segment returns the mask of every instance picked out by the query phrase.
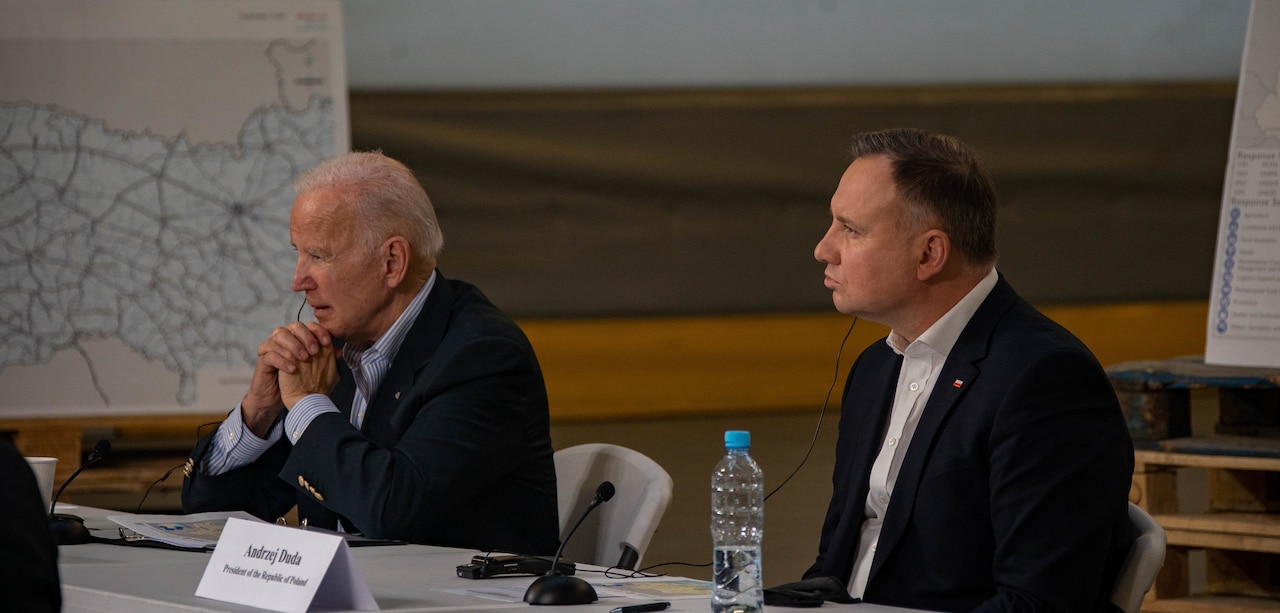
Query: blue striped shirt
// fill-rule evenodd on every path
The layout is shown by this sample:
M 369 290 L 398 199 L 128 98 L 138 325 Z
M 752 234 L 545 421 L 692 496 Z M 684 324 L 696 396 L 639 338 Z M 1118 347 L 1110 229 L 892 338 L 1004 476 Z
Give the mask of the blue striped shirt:
M 243 422 L 241 406 L 237 406 L 218 428 L 204 462 L 204 474 L 217 475 L 249 464 L 261 456 L 288 431 L 290 443 L 297 443 L 309 424 L 319 415 L 339 411 L 330 398 L 323 394 L 310 394 L 299 400 L 293 408 L 282 412 L 265 439 L 256 436 Z M 343 359 L 353 371 L 357 381 L 357 390 L 351 409 L 351 422 L 358 430 L 362 425 L 369 399 L 373 397 L 410 328 L 418 316 L 438 274 L 434 272 L 405 310 L 385 333 L 371 345 L 348 345 L 343 348 Z

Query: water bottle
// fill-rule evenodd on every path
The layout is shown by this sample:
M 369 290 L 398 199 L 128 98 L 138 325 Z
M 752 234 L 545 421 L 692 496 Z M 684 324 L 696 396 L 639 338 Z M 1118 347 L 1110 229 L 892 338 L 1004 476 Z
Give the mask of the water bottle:
M 713 587 L 711 605 L 712 613 L 747 613 L 763 611 L 763 591 L 761 557 L 764 523 L 764 476 L 757 463 L 749 455 L 750 433 L 745 431 L 726 431 L 724 437 L 726 452 L 712 473 L 711 528 L 713 543 Z

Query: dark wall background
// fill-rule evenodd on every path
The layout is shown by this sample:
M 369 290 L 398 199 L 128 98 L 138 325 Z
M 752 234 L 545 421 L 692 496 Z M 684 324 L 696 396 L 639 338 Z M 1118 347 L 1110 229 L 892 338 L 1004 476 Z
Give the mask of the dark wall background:
M 856 131 L 911 125 L 957 136 L 982 151 L 1001 191 L 1000 268 L 1027 297 L 1040 304 L 1133 302 L 1207 298 L 1236 85 L 1216 83 L 1163 85 L 635 91 L 409 92 L 352 92 L 350 103 L 353 148 L 381 150 L 413 167 L 435 203 L 446 235 L 443 272 L 478 283 L 498 304 L 517 317 L 578 317 L 830 310 L 830 299 L 811 251 L 829 223 L 828 201 L 847 162 L 847 140 Z

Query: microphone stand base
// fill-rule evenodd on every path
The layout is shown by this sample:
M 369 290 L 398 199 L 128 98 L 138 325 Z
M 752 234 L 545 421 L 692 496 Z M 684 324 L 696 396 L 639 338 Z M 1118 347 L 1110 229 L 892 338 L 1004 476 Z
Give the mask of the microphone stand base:
M 583 579 L 573 576 L 548 575 L 537 578 L 528 588 L 524 596 L 524 601 L 532 605 L 562 605 L 587 604 L 595 602 L 598 597 L 593 587 Z
M 54 513 L 50 517 L 50 528 L 56 545 L 69 545 L 82 544 L 91 542 L 92 538 L 84 523 L 83 519 L 75 515 Z

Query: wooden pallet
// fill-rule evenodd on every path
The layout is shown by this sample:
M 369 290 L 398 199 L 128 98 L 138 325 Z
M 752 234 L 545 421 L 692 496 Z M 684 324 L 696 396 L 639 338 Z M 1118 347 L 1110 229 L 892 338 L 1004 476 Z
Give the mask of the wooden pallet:
M 1172 613 L 1243 611 L 1253 610 L 1280 611 L 1280 514 L 1268 512 L 1276 506 L 1275 480 L 1280 474 L 1280 441 L 1269 439 L 1216 437 L 1173 439 L 1135 453 L 1136 464 L 1131 499 L 1152 514 L 1166 530 L 1168 541 L 1165 563 L 1142 609 Z M 1178 508 L 1177 471 L 1189 468 L 1208 470 L 1209 510 L 1202 513 L 1185 513 Z M 1189 558 L 1193 551 L 1204 551 L 1206 593 L 1192 594 Z

